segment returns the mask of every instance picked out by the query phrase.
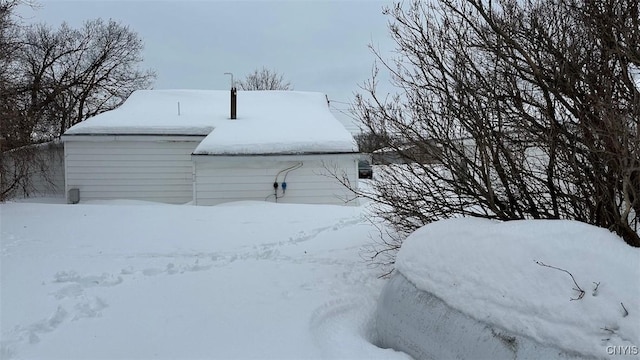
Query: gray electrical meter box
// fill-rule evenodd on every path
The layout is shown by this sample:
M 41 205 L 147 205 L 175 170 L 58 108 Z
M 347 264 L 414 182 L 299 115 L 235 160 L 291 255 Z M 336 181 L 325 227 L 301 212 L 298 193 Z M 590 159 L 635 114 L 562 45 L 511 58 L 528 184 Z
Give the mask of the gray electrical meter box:
M 68 203 L 71 204 L 76 204 L 79 202 L 80 198 L 79 189 L 77 188 L 73 188 L 68 190 Z

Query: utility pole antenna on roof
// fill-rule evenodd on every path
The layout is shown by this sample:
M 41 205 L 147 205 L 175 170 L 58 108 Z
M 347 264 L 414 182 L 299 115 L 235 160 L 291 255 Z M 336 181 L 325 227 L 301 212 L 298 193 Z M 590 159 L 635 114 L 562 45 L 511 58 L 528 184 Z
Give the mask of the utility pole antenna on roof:
M 233 73 L 229 72 L 225 72 L 224 74 L 226 75 L 230 75 L 231 79 L 231 87 L 232 89 L 235 88 L 234 78 Z

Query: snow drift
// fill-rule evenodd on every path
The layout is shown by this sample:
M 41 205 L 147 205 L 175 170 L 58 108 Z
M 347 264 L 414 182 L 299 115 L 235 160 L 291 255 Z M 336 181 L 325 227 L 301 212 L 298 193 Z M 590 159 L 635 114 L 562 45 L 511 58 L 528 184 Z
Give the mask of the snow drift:
M 436 358 L 452 357 L 456 351 L 461 351 L 461 357 L 474 358 L 483 353 L 495 358 L 508 353 L 520 358 L 528 358 L 532 354 L 556 354 L 559 358 L 582 357 L 603 357 L 623 353 L 639 357 L 640 327 L 640 250 L 629 246 L 609 231 L 573 221 L 548 220 L 499 222 L 467 218 L 441 221 L 421 228 L 406 239 L 398 255 L 396 265 L 401 275 L 390 282 L 384 291 L 378 309 L 378 326 L 383 343 L 419 357 L 423 354 Z M 387 328 L 416 316 L 426 308 L 433 313 L 426 316 L 436 323 L 412 330 L 401 324 L 397 329 L 420 334 L 417 339 L 398 348 Z M 428 347 L 443 331 L 457 334 L 439 347 Z M 402 276 L 414 285 L 402 284 Z M 492 338 L 496 341 L 477 341 L 484 337 Z M 474 326 L 488 331 L 471 331 Z M 445 321 L 449 315 L 456 321 Z M 416 287 L 414 294 L 410 289 L 411 285 Z M 472 319 L 473 325 L 463 318 Z

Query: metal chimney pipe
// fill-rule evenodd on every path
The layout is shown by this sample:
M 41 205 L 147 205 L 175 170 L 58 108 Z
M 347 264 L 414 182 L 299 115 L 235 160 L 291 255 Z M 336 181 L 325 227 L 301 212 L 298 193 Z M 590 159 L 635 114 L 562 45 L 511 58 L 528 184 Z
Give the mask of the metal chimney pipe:
M 237 115 L 237 91 L 235 87 L 232 87 L 231 90 L 231 119 L 236 119 Z
M 237 92 L 234 81 L 233 76 L 233 74 L 229 72 L 226 72 L 225 75 L 230 75 L 231 77 L 231 102 L 230 107 L 231 111 L 230 118 L 232 119 L 236 119 L 237 115 Z

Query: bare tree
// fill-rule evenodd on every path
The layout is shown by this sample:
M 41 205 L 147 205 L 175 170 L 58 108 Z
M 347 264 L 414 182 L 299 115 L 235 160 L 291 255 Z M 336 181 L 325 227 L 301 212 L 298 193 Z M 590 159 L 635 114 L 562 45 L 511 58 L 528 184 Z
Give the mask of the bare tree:
M 38 140 L 58 137 L 71 126 L 97 114 L 117 107 L 136 89 L 148 87 L 155 76 L 152 71 L 139 69 L 138 64 L 142 61 L 141 54 L 144 45 L 138 36 L 127 27 L 111 20 L 107 22 L 99 19 L 86 22 L 80 30 L 72 29 L 65 22 L 56 30 L 43 24 L 33 25 L 24 31 L 24 44 L 19 51 L 17 63 L 22 71 L 22 108 L 25 116 L 20 120 L 25 133 L 19 135 L 23 137 L 34 137 Z
M 46 179 L 44 166 L 46 161 L 36 163 L 33 151 L 29 151 L 26 147 L 57 138 L 70 127 L 90 117 L 118 106 L 135 90 L 148 87 L 156 75 L 152 71 L 139 68 L 143 44 L 137 34 L 125 26 L 114 21 L 92 20 L 87 22 L 79 29 L 74 29 L 65 24 L 56 29 L 43 24 L 20 27 L 13 22 L 12 11 L 18 1 L 0 0 L 0 114 L 0 176 L 0 199 L 10 196 L 17 186 L 24 187 L 23 192 L 29 192 L 27 188 L 31 182 L 28 177 L 35 173 Z M 9 153 L 13 149 L 21 149 Z
M 13 16 L 13 9 L 19 4 L 18 0 L 0 0 L 0 153 L 7 148 L 7 125 L 9 121 L 17 116 L 15 105 L 14 107 L 17 79 L 18 75 L 14 65 L 15 56 L 16 52 L 19 47 L 19 27 Z
M 6 133 L 7 123 L 9 118 L 14 116 L 11 96 L 14 80 L 14 76 L 11 70 L 12 57 L 17 47 L 15 39 L 18 29 L 12 17 L 12 12 L 18 1 L 0 0 L 0 200 L 5 199 L 5 193 L 11 191 L 17 187 L 17 183 L 8 173 L 9 164 L 6 157 L 3 153 L 7 146 Z
M 378 181 L 373 192 L 361 195 L 373 198 L 380 204 L 378 214 L 404 233 L 435 220 L 457 216 L 470 216 L 505 220 L 522 219 L 573 219 L 611 229 L 633 246 L 640 246 L 639 226 L 640 220 L 640 94 L 638 90 L 640 63 L 640 31 L 637 1 L 609 0 L 603 2 L 527 0 L 443 0 L 433 3 L 414 1 L 409 7 L 398 4 L 385 11 L 391 17 L 390 32 L 397 45 L 398 58 L 388 61 L 376 52 L 379 63 L 390 73 L 399 93 L 393 97 L 380 97 L 375 90 L 377 67 L 372 80 L 363 85 L 365 93 L 357 96 L 354 110 L 368 131 L 382 139 L 401 138 L 386 144 L 404 158 L 413 160 L 411 164 L 386 167 L 377 173 Z M 423 161 L 425 155 L 437 161 L 436 165 Z
M 389 143 L 389 139 L 381 139 L 381 134 L 374 134 L 370 132 L 363 132 L 354 136 L 360 152 L 365 153 L 373 153 L 374 151 L 382 149 L 385 145 Z
M 264 67 L 262 69 L 254 71 L 246 76 L 244 80 L 239 80 L 237 83 L 239 89 L 244 90 L 292 90 L 293 88 L 289 82 L 284 80 L 283 75 L 274 70 L 271 70 Z
M 0 86 L 6 86 L 7 78 L 7 72 L 9 71 L 9 67 L 11 55 L 16 47 L 16 36 L 17 28 L 11 16 L 12 10 L 17 4 L 17 1 L 0 0 L 0 78 Z

